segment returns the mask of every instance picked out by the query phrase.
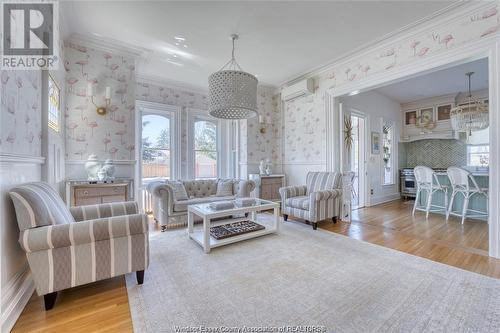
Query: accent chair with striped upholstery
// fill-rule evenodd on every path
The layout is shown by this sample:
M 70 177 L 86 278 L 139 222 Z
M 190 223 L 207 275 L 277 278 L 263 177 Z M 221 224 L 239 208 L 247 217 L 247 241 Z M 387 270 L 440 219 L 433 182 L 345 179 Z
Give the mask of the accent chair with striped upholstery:
M 69 288 L 129 273 L 136 272 L 138 284 L 142 284 L 145 270 L 149 264 L 149 248 L 147 216 L 139 213 L 136 202 L 125 202 L 73 207 L 68 209 L 58 194 L 49 184 L 42 182 L 35 182 L 21 185 L 11 189 L 9 193 L 14 205 L 20 232 L 19 242 L 26 253 L 38 295 L 44 295 L 45 307 L 49 311 L 54 305 L 58 291 Z
M 342 188 L 341 185 L 341 174 L 334 172 L 308 172 L 306 180 L 306 185 L 284 187 L 279 190 L 282 202 L 282 211 L 285 221 L 287 221 L 289 214 L 299 218 L 305 219 L 307 223 L 311 223 L 315 231 L 317 228 L 317 222 L 323 220 L 332 218 L 334 224 L 340 213 Z

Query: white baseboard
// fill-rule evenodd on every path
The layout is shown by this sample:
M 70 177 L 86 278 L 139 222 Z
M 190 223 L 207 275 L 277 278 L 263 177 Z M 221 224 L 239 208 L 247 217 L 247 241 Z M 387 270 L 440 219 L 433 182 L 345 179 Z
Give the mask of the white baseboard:
M 35 289 L 35 286 L 31 276 L 31 273 L 28 267 L 22 271 L 15 275 L 7 284 L 2 292 L 1 307 L 2 305 L 1 324 L 1 332 L 10 332 L 32 295 Z
M 370 198 L 370 202 L 369 207 L 372 206 L 381 204 L 386 203 L 392 201 L 399 200 L 401 197 L 399 192 L 397 193 L 395 193 L 387 195 L 375 197 Z

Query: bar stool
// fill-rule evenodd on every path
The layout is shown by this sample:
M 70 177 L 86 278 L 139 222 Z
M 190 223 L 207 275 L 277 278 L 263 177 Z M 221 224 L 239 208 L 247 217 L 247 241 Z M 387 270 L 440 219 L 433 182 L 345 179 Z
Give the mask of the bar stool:
M 449 215 L 461 216 L 462 218 L 461 223 L 463 224 L 466 217 L 488 217 L 488 189 L 482 188 L 479 187 L 472 173 L 464 169 L 456 167 L 448 167 L 447 173 L 451 183 L 452 189 L 450 204 L 447 211 L 446 218 L 448 221 Z M 470 209 L 468 207 L 470 198 L 477 194 L 486 196 L 486 212 Z M 464 196 L 463 206 L 461 212 L 454 212 L 452 209 L 455 196 L 460 193 Z M 477 214 L 467 214 L 468 211 L 472 212 Z
M 416 181 L 417 189 L 416 197 L 414 206 L 412 214 L 414 215 L 416 210 L 426 211 L 426 218 L 428 218 L 429 212 L 435 212 L 440 211 L 447 212 L 448 202 L 448 194 L 447 196 L 448 188 L 445 186 L 441 185 L 439 181 L 435 172 L 431 168 L 424 166 L 418 166 L 414 168 L 414 173 Z M 438 191 L 444 192 L 445 202 L 445 206 L 432 205 L 432 200 L 433 194 Z M 427 192 L 427 201 L 425 206 L 419 206 L 418 203 L 422 192 Z M 431 209 L 433 207 L 436 209 Z

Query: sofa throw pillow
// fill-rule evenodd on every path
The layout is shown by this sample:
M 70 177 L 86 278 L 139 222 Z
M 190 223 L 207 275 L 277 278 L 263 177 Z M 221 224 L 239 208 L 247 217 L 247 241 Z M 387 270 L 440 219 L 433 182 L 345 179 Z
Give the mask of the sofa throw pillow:
M 235 182 L 231 179 L 219 179 L 217 183 L 217 187 L 216 196 L 232 196 L 233 194 L 233 182 Z
M 174 199 L 177 201 L 182 200 L 188 200 L 189 198 L 183 183 L 180 181 L 166 181 L 166 184 L 170 186 L 173 190 L 174 195 Z

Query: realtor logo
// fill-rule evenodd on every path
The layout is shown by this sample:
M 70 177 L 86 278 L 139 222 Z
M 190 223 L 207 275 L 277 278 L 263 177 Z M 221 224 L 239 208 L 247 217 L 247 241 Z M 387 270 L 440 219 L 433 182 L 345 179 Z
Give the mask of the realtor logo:
M 57 69 L 58 61 L 59 38 L 58 33 L 58 6 L 57 2 L 40 1 L 20 2 L 8 2 L 2 1 L 2 42 L 1 69 L 20 69 L 24 70 L 45 69 Z

